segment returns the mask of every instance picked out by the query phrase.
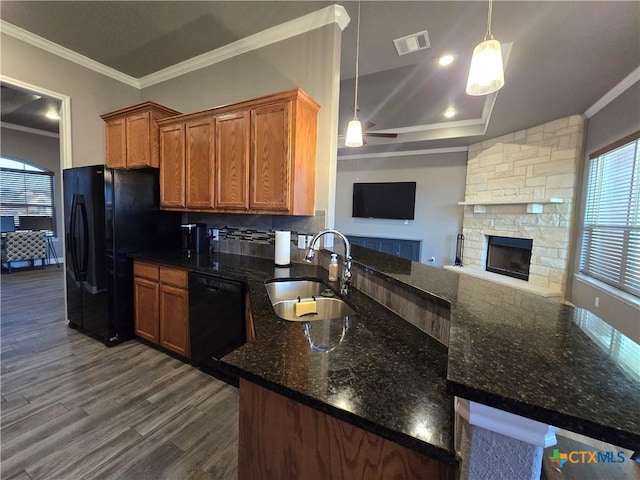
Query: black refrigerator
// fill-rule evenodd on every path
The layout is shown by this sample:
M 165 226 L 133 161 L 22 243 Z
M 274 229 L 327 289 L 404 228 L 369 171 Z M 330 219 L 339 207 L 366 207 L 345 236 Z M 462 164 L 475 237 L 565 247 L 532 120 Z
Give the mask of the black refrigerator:
M 63 170 L 66 255 L 65 254 L 67 309 L 68 325 L 96 337 L 107 345 L 114 345 L 134 336 L 133 262 L 129 254 L 144 251 L 179 251 L 181 236 L 180 230 L 181 212 L 160 211 L 159 206 L 159 181 L 157 169 L 118 170 L 97 165 Z

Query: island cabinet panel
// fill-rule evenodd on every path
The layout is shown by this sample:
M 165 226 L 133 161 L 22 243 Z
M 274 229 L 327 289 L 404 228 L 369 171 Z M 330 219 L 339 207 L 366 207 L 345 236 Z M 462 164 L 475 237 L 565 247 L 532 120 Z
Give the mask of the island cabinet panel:
M 144 262 L 134 261 L 134 270 L 135 331 L 138 336 L 186 358 L 190 357 L 189 305 L 188 286 L 188 271 L 176 268 L 162 266 Z
M 215 150 L 214 145 L 215 141 L 214 128 L 215 120 L 211 117 L 187 121 L 185 125 L 186 147 L 186 207 L 200 209 L 210 209 L 214 207 L 215 198 L 214 191 Z
M 216 158 L 217 162 L 216 177 L 216 207 L 221 209 L 236 210 L 247 210 L 249 206 L 248 196 L 249 182 L 249 130 L 250 116 L 248 110 L 219 115 L 216 119 Z
M 292 479 L 386 479 L 390 478 L 444 480 L 454 480 L 457 476 L 456 467 L 422 455 L 388 440 L 245 380 L 240 379 L 240 407 L 238 473 L 239 480 L 282 478 Z
M 105 122 L 106 165 L 111 168 L 132 168 L 159 167 L 159 128 L 157 124 L 157 120 L 181 114 L 176 111 L 152 102 L 146 102 L 125 108 L 100 116 Z
M 251 175 L 250 186 L 251 190 L 250 201 L 250 209 L 256 211 L 265 210 L 270 211 L 279 210 L 288 212 L 291 208 L 291 153 L 290 149 L 291 141 L 291 102 L 285 102 L 253 109 L 251 113 L 251 131 L 252 151 L 250 169 Z

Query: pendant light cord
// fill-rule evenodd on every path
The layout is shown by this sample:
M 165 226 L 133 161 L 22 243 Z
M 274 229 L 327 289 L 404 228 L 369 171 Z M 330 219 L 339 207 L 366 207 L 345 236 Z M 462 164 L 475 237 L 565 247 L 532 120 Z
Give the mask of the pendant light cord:
M 358 0 L 358 12 L 357 29 L 356 52 L 355 78 L 355 86 L 354 109 L 354 120 L 358 119 L 357 118 L 357 107 L 358 87 L 359 65 L 359 42 L 360 20 L 360 0 Z
M 490 39 L 492 39 L 491 28 L 492 8 L 492 0 L 489 0 L 488 16 L 487 27 L 487 31 L 485 36 L 485 40 Z

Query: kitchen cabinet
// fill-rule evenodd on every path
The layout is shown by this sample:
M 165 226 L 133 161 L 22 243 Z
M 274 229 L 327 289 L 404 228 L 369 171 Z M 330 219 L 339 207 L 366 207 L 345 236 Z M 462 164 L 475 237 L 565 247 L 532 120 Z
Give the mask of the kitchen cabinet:
M 130 168 L 159 167 L 159 132 L 157 120 L 181 114 L 176 111 L 152 102 L 146 102 L 128 107 L 100 116 L 105 122 L 105 134 L 106 166 L 113 168 Z
M 241 213 L 295 215 L 314 215 L 318 104 L 299 88 L 260 98 L 160 121 L 161 205 L 167 209 Z M 201 132 L 189 140 L 187 122 L 195 116 L 214 118 L 205 135 Z M 210 128 L 215 132 L 212 139 L 208 134 Z M 188 178 L 190 168 L 197 173 Z M 193 151 L 191 162 L 189 156 L 190 147 Z M 194 148 L 189 146 L 190 142 L 198 147 Z
M 158 302 L 159 296 L 159 273 L 158 266 L 139 262 L 134 262 L 134 305 L 135 333 L 139 336 L 151 342 L 155 343 L 159 342 Z
M 204 115 L 187 115 L 162 123 L 160 130 L 160 192 L 161 208 L 208 210 L 214 207 L 214 183 L 215 153 L 214 148 L 215 134 L 214 130 L 215 118 L 209 114 Z
M 135 332 L 137 335 L 146 340 L 188 358 L 190 357 L 188 281 L 188 272 L 185 270 L 136 261 L 134 265 Z
M 424 478 L 444 480 L 453 480 L 458 478 L 457 468 L 435 458 L 431 458 L 324 412 L 298 402 L 293 398 L 278 393 L 241 378 L 239 391 L 238 479 L 267 478 L 291 478 L 291 472 L 296 472 L 296 478 L 365 478 L 374 479 L 397 478 Z
M 217 117 L 216 128 L 216 157 L 217 161 L 216 178 L 216 207 L 221 209 L 246 211 L 249 207 L 248 197 L 249 185 L 250 121 L 250 112 L 245 110 L 226 114 L 222 114 Z

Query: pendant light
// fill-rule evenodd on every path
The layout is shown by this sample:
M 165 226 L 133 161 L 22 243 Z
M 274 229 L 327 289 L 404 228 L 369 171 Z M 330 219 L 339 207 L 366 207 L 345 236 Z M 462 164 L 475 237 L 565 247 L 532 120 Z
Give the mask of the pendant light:
M 359 45 L 360 15 L 360 0 L 358 0 L 358 12 L 357 29 L 356 52 L 355 78 L 354 113 L 353 121 L 352 119 L 348 125 L 345 141 L 345 146 L 350 147 L 359 147 L 363 145 L 363 139 L 361 122 L 357 118 L 358 102 L 357 104 L 358 89 Z
M 489 0 L 488 19 L 487 31 L 483 41 L 475 47 L 472 57 L 466 89 L 466 93 L 473 96 L 486 95 L 494 92 L 500 89 L 504 84 L 504 77 L 501 47 L 500 42 L 494 39 L 491 33 L 492 0 Z

